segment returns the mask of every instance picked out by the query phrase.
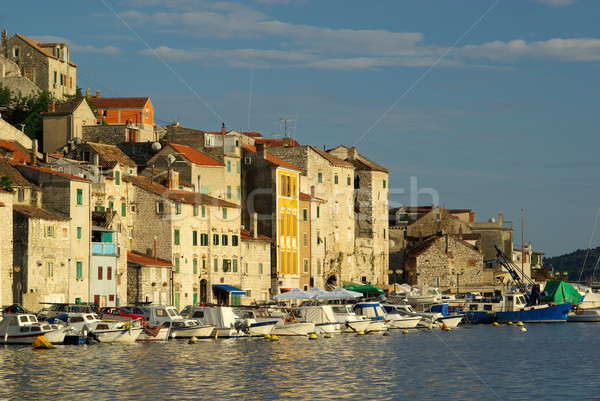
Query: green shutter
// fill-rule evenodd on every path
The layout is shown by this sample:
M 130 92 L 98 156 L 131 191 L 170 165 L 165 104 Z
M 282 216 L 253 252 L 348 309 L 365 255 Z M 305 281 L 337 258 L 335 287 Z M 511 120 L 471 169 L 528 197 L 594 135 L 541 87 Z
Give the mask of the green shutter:
M 179 273 L 180 269 L 180 259 L 181 258 L 177 257 L 175 259 L 175 273 Z
M 223 219 L 226 220 L 227 218 L 227 208 L 224 207 L 223 210 Z
M 180 245 L 180 231 L 179 229 L 175 229 L 174 232 L 174 244 L 176 245 Z
M 116 185 L 120 185 L 120 171 L 115 171 L 115 181 Z
M 77 263 L 76 261 L 76 276 L 77 278 L 81 278 L 83 277 L 82 268 L 82 262 L 78 261 Z
M 232 195 L 232 191 L 231 186 L 228 185 L 227 188 L 227 198 L 230 199 Z
M 216 257 L 214 260 L 214 272 L 218 272 L 218 260 Z
M 233 259 L 233 272 L 237 272 L 238 270 L 238 263 L 237 259 Z
M 193 258 L 193 274 L 197 274 L 197 258 Z
M 307 221 L 308 220 L 307 215 L 307 209 L 303 209 L 303 221 Z
M 82 237 L 82 227 L 77 227 L 77 239 L 81 239 Z
M 240 173 L 241 171 L 241 165 L 240 161 L 237 161 L 237 173 Z
M 206 217 L 206 208 L 203 204 L 201 211 L 202 212 L 201 215 L 202 218 Z
M 126 217 L 127 213 L 127 206 L 125 202 L 122 202 L 121 209 L 121 213 L 122 217 Z
M 194 230 L 193 233 L 193 246 L 197 246 L 197 231 Z
M 77 203 L 78 205 L 82 205 L 83 203 L 83 190 L 81 189 L 77 189 Z

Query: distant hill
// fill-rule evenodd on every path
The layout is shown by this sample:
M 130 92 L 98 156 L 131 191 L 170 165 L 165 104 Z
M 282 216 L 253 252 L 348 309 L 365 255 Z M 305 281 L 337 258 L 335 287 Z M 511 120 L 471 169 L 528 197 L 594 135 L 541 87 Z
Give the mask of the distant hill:
M 575 281 L 579 278 L 587 250 L 581 249 L 568 254 L 549 258 L 544 258 L 543 263 L 546 268 L 553 267 L 554 271 L 559 273 L 568 272 L 568 281 Z M 582 276 L 582 281 L 584 281 L 590 277 L 592 273 L 597 261 L 600 256 L 600 247 L 590 249 L 585 265 Z M 596 271 L 596 277 L 600 276 L 600 271 Z

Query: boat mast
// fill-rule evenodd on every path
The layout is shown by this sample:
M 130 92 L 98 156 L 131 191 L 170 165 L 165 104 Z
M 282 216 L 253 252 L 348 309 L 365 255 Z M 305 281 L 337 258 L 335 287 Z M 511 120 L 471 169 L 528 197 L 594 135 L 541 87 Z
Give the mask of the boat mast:
M 594 235 L 596 228 L 596 227 L 600 213 L 600 206 L 599 206 L 596 217 L 594 226 L 588 246 L 587 250 L 582 267 L 580 273 L 578 280 L 580 284 L 581 280 L 582 275 L 586 262 L 590 249 Z M 595 268 L 594 271 L 595 273 Z M 592 277 L 593 279 L 593 274 Z
M 524 220 L 523 209 L 521 210 L 522 230 L 522 238 L 521 251 L 522 249 L 521 262 L 522 266 L 521 267 L 521 274 L 524 275 L 524 260 L 525 256 L 524 241 Z

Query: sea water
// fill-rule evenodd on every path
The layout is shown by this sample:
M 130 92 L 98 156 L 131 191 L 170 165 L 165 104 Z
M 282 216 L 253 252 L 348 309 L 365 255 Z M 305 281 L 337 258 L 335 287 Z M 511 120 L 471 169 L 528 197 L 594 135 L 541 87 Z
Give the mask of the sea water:
M 199 399 L 284 400 L 434 400 L 460 399 L 503 400 L 589 399 L 600 398 L 598 382 L 600 323 L 564 323 L 560 324 L 525 324 L 526 331 L 515 325 L 459 327 L 451 331 L 431 330 L 414 330 L 407 334 L 396 331 L 366 335 L 342 334 L 314 339 L 281 337 L 277 343 L 259 338 L 203 340 L 194 345 L 184 340 L 171 340 L 163 343 L 101 344 L 78 346 L 59 346 L 53 350 L 37 351 L 28 346 L 0 346 L 0 399 L 89 399 L 100 400 L 149 398 L 154 399 Z

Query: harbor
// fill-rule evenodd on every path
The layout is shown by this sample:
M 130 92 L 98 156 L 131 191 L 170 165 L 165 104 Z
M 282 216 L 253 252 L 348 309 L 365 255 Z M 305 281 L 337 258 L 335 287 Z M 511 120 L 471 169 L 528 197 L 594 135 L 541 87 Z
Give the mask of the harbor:
M 306 338 L 292 337 L 273 342 L 260 338 L 202 340 L 192 346 L 183 340 L 150 343 L 59 346 L 53 350 L 35 350 L 29 346 L 0 346 L 0 399 L 70 398 L 119 399 L 147 398 L 150 394 L 160 399 L 223 399 L 242 398 L 246 400 L 411 399 L 429 400 L 450 399 L 494 400 L 539 399 L 590 399 L 596 397 L 594 359 L 591 349 L 598 347 L 600 325 L 585 323 L 563 324 L 526 324 L 528 332 L 521 332 L 517 326 L 476 325 L 460 327 L 452 331 L 430 330 L 413 330 L 407 335 L 392 330 L 389 335 L 336 335 L 311 341 Z M 567 365 L 577 366 L 576 372 L 566 373 Z

